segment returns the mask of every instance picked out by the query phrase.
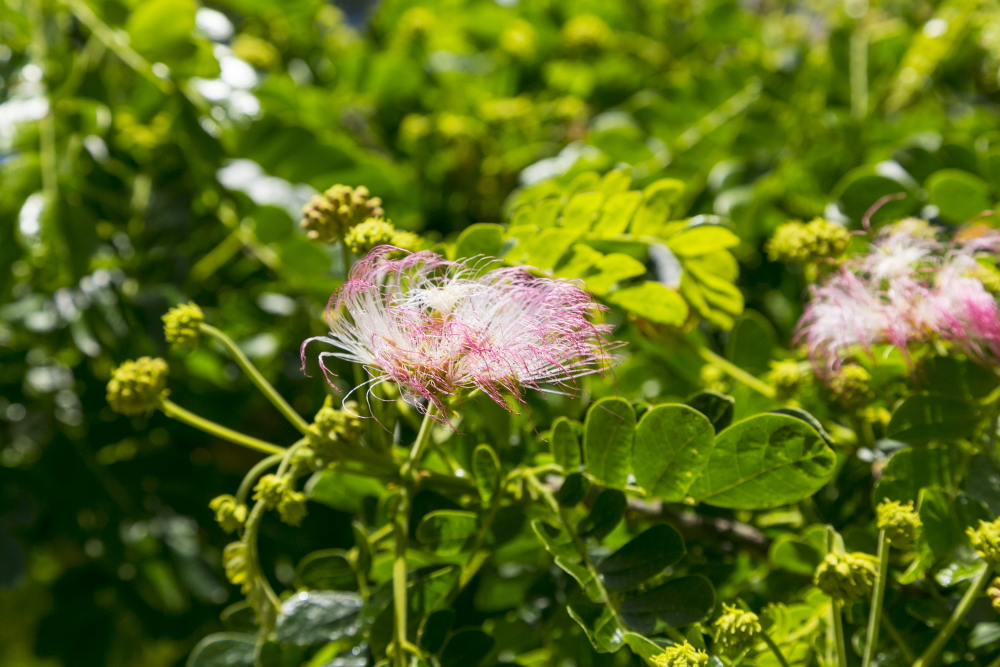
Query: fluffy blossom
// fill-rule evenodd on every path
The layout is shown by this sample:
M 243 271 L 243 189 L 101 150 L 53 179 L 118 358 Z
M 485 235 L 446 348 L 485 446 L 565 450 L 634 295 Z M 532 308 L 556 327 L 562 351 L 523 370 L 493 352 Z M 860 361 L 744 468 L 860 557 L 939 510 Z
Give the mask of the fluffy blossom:
M 858 348 L 867 352 L 876 344 L 893 344 L 906 355 L 909 344 L 936 340 L 949 342 L 977 359 L 1000 359 L 1000 312 L 995 299 L 980 279 L 985 270 L 976 260 L 983 251 L 993 251 L 1000 247 L 1000 231 L 986 230 L 946 245 L 937 239 L 937 230 L 921 220 L 907 219 L 881 230 L 866 254 L 851 258 L 821 284 L 811 287 L 811 299 L 799 324 L 799 337 L 805 340 L 814 363 L 825 366 L 828 373 L 839 368 L 843 358 Z
M 328 343 L 339 349 L 320 353 L 320 367 L 329 356 L 364 365 L 372 377 L 366 385 L 390 380 L 399 386 L 404 397 L 416 406 L 421 398 L 443 412 L 444 397 L 465 389 L 479 389 L 506 408 L 503 396 L 506 392 L 520 399 L 522 388 L 539 388 L 544 384 L 566 385 L 575 378 L 603 370 L 613 361 L 610 352 L 616 346 L 605 338 L 611 327 L 591 322 L 601 308 L 574 282 L 533 275 L 523 268 L 511 267 L 482 272 L 479 267 L 451 261 L 429 251 L 404 255 L 401 259 L 390 259 L 400 249 L 382 245 L 353 266 L 349 279 L 332 298 L 328 312 L 329 335 L 307 340 L 303 345 L 303 363 L 306 345 L 314 340 Z

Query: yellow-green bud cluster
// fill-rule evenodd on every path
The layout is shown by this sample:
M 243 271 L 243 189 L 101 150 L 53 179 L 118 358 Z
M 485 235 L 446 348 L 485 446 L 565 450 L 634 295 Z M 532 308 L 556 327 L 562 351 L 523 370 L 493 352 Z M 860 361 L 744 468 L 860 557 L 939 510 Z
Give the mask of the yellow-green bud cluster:
M 987 590 L 987 594 L 991 601 L 991 606 L 1000 614 L 1000 577 L 993 580 Z
M 1000 518 L 991 522 L 980 521 L 977 529 L 968 528 L 967 533 L 974 548 L 992 569 L 1000 566 Z
M 209 506 L 215 513 L 215 519 L 222 529 L 227 533 L 231 533 L 237 530 L 243 526 L 248 516 L 248 509 L 246 505 L 242 503 L 238 503 L 234 496 L 226 494 L 218 496 L 209 502 Z
M 867 554 L 859 553 L 836 554 L 832 553 L 827 555 L 814 572 L 814 583 L 821 591 L 835 600 L 847 602 L 870 595 L 876 574 L 875 559 Z
M 535 54 L 537 39 L 537 32 L 530 22 L 519 19 L 512 22 L 508 28 L 501 33 L 499 43 L 501 49 L 515 58 L 526 60 L 532 58 Z
M 300 223 L 310 239 L 331 243 L 344 238 L 351 229 L 370 218 L 379 218 L 384 216 L 380 198 L 370 196 L 369 190 L 362 185 L 355 189 L 345 185 L 335 185 L 322 194 L 315 195 L 303 209 L 303 219 Z
M 344 238 L 344 242 L 349 250 L 357 256 L 363 256 L 377 246 L 390 245 L 406 250 L 414 250 L 419 245 L 420 237 L 410 232 L 397 230 L 390 221 L 379 218 L 371 218 L 349 230 Z
M 775 388 L 779 396 L 788 397 L 797 393 L 806 378 L 799 363 L 793 360 L 780 360 L 770 362 L 770 371 L 769 378 L 771 383 Z
M 706 389 L 722 393 L 726 393 L 730 389 L 726 374 L 716 366 L 712 364 L 704 364 L 700 370 L 700 378 L 703 385 Z
M 843 366 L 838 373 L 831 378 L 828 384 L 830 391 L 840 404 L 846 409 L 854 409 L 865 403 L 872 395 L 870 384 L 872 377 L 866 369 L 858 365 L 853 364 Z
M 723 604 L 723 614 L 715 621 L 715 638 L 721 647 L 733 653 L 737 653 L 752 647 L 756 639 L 762 630 L 761 624 L 758 616 L 751 612 L 745 611 L 734 605 Z
M 842 254 L 850 238 L 849 232 L 842 226 L 821 218 L 816 218 L 808 223 L 796 221 L 779 226 L 767 245 L 768 258 L 772 261 L 791 262 L 804 264 L 813 263 L 825 258 L 836 258 Z
M 200 330 L 200 325 L 204 320 L 204 315 L 200 308 L 192 301 L 187 304 L 182 304 L 170 309 L 162 318 L 164 325 L 164 332 L 167 343 L 177 347 L 186 347 L 193 348 L 197 346 Z
M 307 512 L 306 502 L 307 498 L 304 493 L 296 491 L 292 486 L 292 478 L 287 476 L 283 477 L 273 474 L 269 474 L 261 477 L 254 489 L 254 499 L 263 501 L 267 509 L 273 509 L 277 508 L 282 520 L 289 525 L 296 526 L 300 525 Z
M 113 410 L 122 414 L 131 416 L 150 413 L 157 408 L 161 400 L 167 394 L 166 385 L 169 368 L 166 361 L 160 358 L 142 357 L 136 360 L 125 362 L 112 371 L 112 376 L 107 386 L 107 400 Z
M 708 654 L 704 651 L 698 649 L 687 642 L 663 649 L 663 653 L 653 656 L 650 660 L 658 667 L 706 667 L 708 662 Z
M 235 55 L 255 68 L 263 70 L 270 70 L 280 62 L 280 54 L 276 47 L 262 38 L 245 34 L 240 34 L 233 41 L 231 47 Z
M 358 404 L 353 401 L 347 401 L 343 404 L 342 409 L 333 408 L 333 397 L 329 395 L 325 399 L 323 407 L 315 415 L 314 424 L 319 432 L 324 438 L 338 443 L 357 444 L 363 432 L 363 427 L 361 419 L 357 415 Z
M 248 546 L 244 541 L 237 541 L 229 544 L 223 549 L 222 561 L 227 579 L 233 584 L 240 585 L 243 593 L 247 595 L 253 587 L 253 578 L 252 563 Z
M 897 501 L 883 501 L 876 509 L 878 529 L 886 533 L 886 538 L 891 545 L 902 550 L 907 550 L 917 538 L 922 526 L 922 522 L 911 501 L 904 504 Z
M 571 49 L 592 50 L 605 49 L 612 45 L 614 37 L 613 32 L 603 20 L 591 13 L 571 18 L 562 29 L 561 38 L 564 44 Z

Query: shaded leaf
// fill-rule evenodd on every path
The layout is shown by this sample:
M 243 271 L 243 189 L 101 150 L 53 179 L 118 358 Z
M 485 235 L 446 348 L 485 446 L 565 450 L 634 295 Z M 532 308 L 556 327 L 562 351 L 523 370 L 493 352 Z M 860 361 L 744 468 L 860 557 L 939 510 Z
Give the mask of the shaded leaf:
M 583 629 L 595 650 L 599 653 L 613 653 L 619 650 L 624 642 L 623 630 L 619 627 L 611 611 L 605 606 L 582 604 L 574 604 L 567 607 L 568 613 Z
M 715 594 L 713 586 L 708 579 L 700 575 L 693 575 L 673 580 L 633 597 L 628 598 L 620 605 L 619 610 L 625 621 L 637 632 L 647 635 L 658 633 L 672 627 L 678 627 L 701 621 L 709 617 L 715 604 Z
M 582 473 L 573 473 L 565 478 L 559 490 L 555 495 L 556 499 L 561 506 L 568 507 L 574 506 L 584 499 L 590 487 L 590 482 Z
M 712 423 L 700 412 L 685 405 L 672 404 L 656 406 L 645 414 L 637 427 L 633 455 L 633 469 L 636 480 L 650 495 L 672 502 L 682 501 L 687 495 L 688 490 L 701 473 L 708 461 L 714 447 L 715 436 Z
M 719 433 L 731 424 L 734 412 L 735 401 L 733 397 L 709 390 L 698 394 L 686 401 L 687 405 L 706 416 L 713 426 L 715 433 Z
M 458 510 L 436 510 L 428 513 L 421 520 L 417 528 L 416 535 L 418 541 L 428 547 L 434 553 L 440 555 L 453 555 L 461 552 L 465 546 L 468 539 L 477 532 L 478 520 L 476 513 Z
M 256 639 L 254 635 L 230 632 L 210 634 L 199 641 L 192 651 L 186 663 L 186 667 L 252 667 L 254 663 L 254 656 L 256 645 Z
M 599 541 L 614 529 L 624 516 L 627 509 L 627 500 L 624 493 L 616 489 L 605 489 L 596 498 L 593 505 L 587 515 L 579 522 L 577 529 L 579 536 L 583 538 L 591 537 Z
M 666 524 L 660 524 L 648 529 L 601 562 L 597 569 L 602 575 L 606 588 L 613 590 L 621 590 L 630 588 L 661 572 L 666 568 L 679 562 L 687 552 L 683 538 L 677 530 Z
M 483 631 L 476 629 L 465 629 L 457 632 L 449 639 L 442 652 L 440 660 L 441 667 L 477 667 L 493 649 L 494 640 Z
M 904 399 L 895 409 L 886 430 L 886 435 L 891 438 L 905 442 L 921 443 L 933 440 L 950 440 L 971 436 L 980 421 L 980 411 L 975 405 L 963 399 L 927 393 L 912 395 Z
M 566 472 L 573 472 L 579 469 L 581 462 L 580 446 L 571 422 L 565 417 L 560 417 L 554 421 L 551 437 L 551 448 L 556 464 L 560 465 Z
M 481 444 L 476 447 L 473 456 L 473 472 L 479 493 L 484 502 L 489 502 L 499 490 L 501 473 L 500 464 L 496 454 L 488 444 Z
M 609 486 L 618 487 L 625 486 L 630 468 L 636 421 L 634 409 L 627 401 L 613 396 L 598 400 L 588 411 L 585 424 L 584 449 L 587 469 L 594 477 L 598 481 Z
M 355 593 L 325 591 L 297 593 L 283 602 L 275 625 L 274 634 L 281 643 L 299 646 L 307 646 L 353 636 L 360 630 L 359 613 L 363 605 L 363 599 Z

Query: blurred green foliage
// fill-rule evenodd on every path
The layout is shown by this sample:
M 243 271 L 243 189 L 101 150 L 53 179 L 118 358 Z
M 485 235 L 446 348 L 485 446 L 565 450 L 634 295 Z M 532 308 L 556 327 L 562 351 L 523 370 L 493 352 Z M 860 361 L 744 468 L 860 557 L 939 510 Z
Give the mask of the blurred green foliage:
M 999 114 L 1000 6 L 971 0 L 868 1 L 472 0 L 353 2 L 234 0 L 201 5 L 192 0 L 5 0 L 0 5 L 0 606 L 0 664 L 16 666 L 178 666 L 210 632 L 245 628 L 245 618 L 219 614 L 239 597 L 220 564 L 226 536 L 213 522 L 208 500 L 233 490 L 259 456 L 156 414 L 122 417 L 107 407 L 104 388 L 114 365 L 146 354 L 169 358 L 171 398 L 224 425 L 276 443 L 297 437 L 218 345 L 205 342 L 191 354 L 167 352 L 160 318 L 169 306 L 193 300 L 234 339 L 301 414 L 314 415 L 327 396 L 321 379 L 304 379 L 296 352 L 302 339 L 322 333 L 321 309 L 344 275 L 344 254 L 308 240 L 296 227 L 309 197 L 338 183 L 367 186 L 399 229 L 420 232 L 426 244 L 460 258 L 513 247 L 506 258 L 580 278 L 609 305 L 630 354 L 613 377 L 586 382 L 587 397 L 619 396 L 644 410 L 709 389 L 733 394 L 736 405 L 712 393 L 698 397 L 728 423 L 784 404 L 719 374 L 696 350 L 710 349 L 753 376 L 764 376 L 773 360 L 786 359 L 807 278 L 800 269 L 768 260 L 763 242 L 784 221 L 822 216 L 858 229 L 868 209 L 885 194 L 906 194 L 877 210 L 873 224 L 916 212 L 945 224 L 959 224 L 1000 200 Z M 839 451 L 836 480 L 811 499 L 771 511 L 665 505 L 655 520 L 635 511 L 606 540 L 613 549 L 663 517 L 680 527 L 688 553 L 674 574 L 709 577 L 720 600 L 741 596 L 757 608 L 774 601 L 772 633 L 798 665 L 815 658 L 798 636 L 819 636 L 824 607 L 808 579 L 822 552 L 822 523 L 835 525 L 851 549 L 874 550 L 872 463 Z M 502 523 L 503 568 L 487 567 L 454 603 L 460 628 L 484 628 L 492 639 L 490 659 L 525 665 L 638 665 L 630 651 L 598 655 L 587 639 L 586 603 L 569 618 L 563 601 L 580 590 L 542 552 L 524 513 L 509 507 Z M 929 498 L 920 510 L 932 537 L 908 573 L 910 583 L 932 569 L 946 595 L 968 577 L 970 553 L 959 529 L 1000 510 L 990 461 L 941 447 L 905 449 L 885 467 L 880 494 L 900 500 Z M 268 517 L 261 528 L 262 559 L 275 583 L 299 586 L 307 553 L 354 546 L 351 518 L 380 487 L 357 477 L 329 482 L 327 504 L 313 502 L 300 530 Z M 531 461 L 558 417 L 585 420 L 584 399 L 535 397 L 530 419 L 477 403 L 449 447 L 466 470 L 479 442 L 492 443 L 507 468 Z M 893 622 L 917 644 L 948 614 L 944 601 L 912 594 L 894 602 Z M 859 442 L 852 417 L 807 382 L 799 399 L 848 447 Z M 958 400 L 980 400 L 996 382 L 944 363 L 928 372 Z M 985 662 L 997 649 L 996 619 L 980 609 L 955 652 Z M 905 393 L 905 365 L 896 357 L 873 373 L 883 414 Z M 442 653 L 442 665 L 471 660 L 483 638 L 467 635 Z M 876 416 L 877 435 L 907 436 Z

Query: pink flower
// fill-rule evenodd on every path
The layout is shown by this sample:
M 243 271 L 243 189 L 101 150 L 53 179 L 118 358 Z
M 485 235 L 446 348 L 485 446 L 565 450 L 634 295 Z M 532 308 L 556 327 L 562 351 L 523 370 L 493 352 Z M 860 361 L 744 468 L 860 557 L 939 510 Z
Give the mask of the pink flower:
M 605 339 L 612 327 L 591 322 L 602 309 L 574 282 L 536 276 L 521 268 L 501 268 L 483 272 L 488 258 L 473 266 L 448 260 L 430 251 L 408 254 L 397 260 L 389 257 L 400 249 L 381 245 L 353 267 L 348 281 L 332 296 L 328 312 L 329 335 L 306 340 L 302 348 L 315 339 L 339 348 L 319 355 L 320 364 L 326 374 L 325 358 L 334 357 L 363 365 L 372 377 L 366 384 L 394 381 L 400 388 L 405 399 L 416 406 L 421 398 L 444 412 L 444 397 L 466 389 L 480 389 L 505 408 L 504 392 L 521 400 L 522 387 L 540 389 L 542 384 L 566 385 L 579 376 L 602 371 L 614 361 L 609 351 L 619 346 Z

